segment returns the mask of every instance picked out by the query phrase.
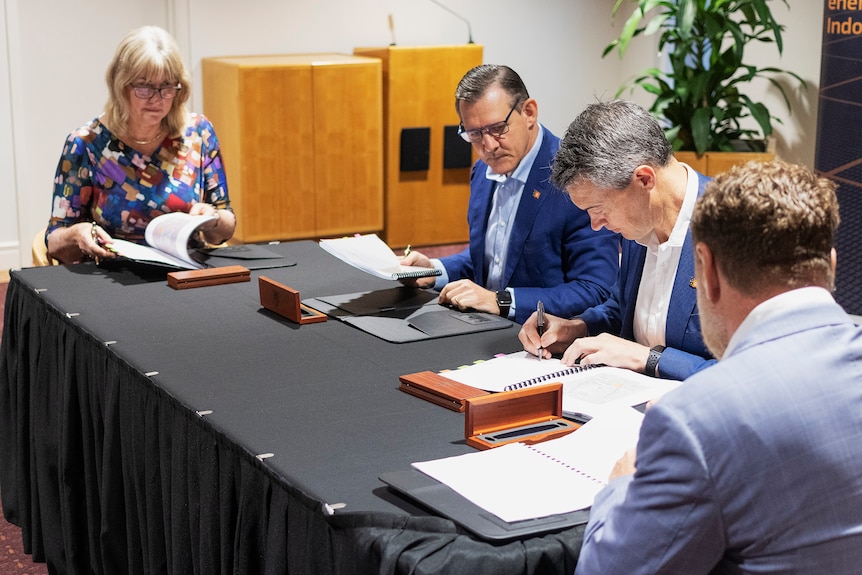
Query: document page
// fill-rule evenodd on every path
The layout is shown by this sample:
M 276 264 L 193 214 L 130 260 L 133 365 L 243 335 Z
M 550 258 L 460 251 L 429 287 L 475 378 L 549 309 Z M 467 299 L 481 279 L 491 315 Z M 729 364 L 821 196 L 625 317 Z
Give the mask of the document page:
M 150 222 L 145 230 L 145 240 L 148 245 L 139 244 L 120 239 L 114 238 L 110 246 L 117 254 L 135 261 L 160 263 L 184 269 L 199 269 L 204 267 L 192 258 L 188 249 L 189 239 L 198 227 L 207 222 L 216 219 L 216 216 L 191 215 L 183 212 L 175 212 L 157 216 Z
M 386 279 L 397 279 L 440 275 L 440 271 L 432 268 L 401 265 L 398 256 L 375 234 L 367 234 L 333 239 L 322 239 L 319 243 L 321 247 L 332 255 L 353 266 L 372 275 Z
M 191 236 L 200 226 L 207 222 L 217 219 L 217 216 L 192 215 L 182 212 L 172 212 L 153 219 L 145 230 L 145 240 L 151 246 L 183 261 L 187 267 L 200 268 L 201 264 L 197 263 L 189 254 L 188 243 Z
M 563 382 L 563 410 L 565 414 L 591 417 L 605 410 L 628 406 L 634 406 L 656 398 L 677 387 L 682 382 L 655 378 L 624 369 L 605 366 L 568 366 L 555 359 L 539 361 L 537 357 L 524 351 L 497 357 L 458 369 L 442 372 L 442 376 L 486 391 L 497 392 L 556 382 Z
M 617 460 L 630 448 L 636 446 L 642 414 L 630 407 L 604 413 L 568 435 L 533 445 L 515 443 L 488 450 L 442 459 L 413 463 L 414 467 L 449 487 L 472 502 L 508 523 L 570 512 L 590 507 L 596 494 L 603 488 Z

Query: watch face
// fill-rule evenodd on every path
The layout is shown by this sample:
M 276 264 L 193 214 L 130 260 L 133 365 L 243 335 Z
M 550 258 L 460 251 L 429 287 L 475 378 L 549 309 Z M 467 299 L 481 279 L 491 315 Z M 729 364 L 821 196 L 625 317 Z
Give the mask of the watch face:
M 511 305 L 512 299 L 511 294 L 505 290 L 500 291 L 496 292 L 496 300 L 498 305 Z

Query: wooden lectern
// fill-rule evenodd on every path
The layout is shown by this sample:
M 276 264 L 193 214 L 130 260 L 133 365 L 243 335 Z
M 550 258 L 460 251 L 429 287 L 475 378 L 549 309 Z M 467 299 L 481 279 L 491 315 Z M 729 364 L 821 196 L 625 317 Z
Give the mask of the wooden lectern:
M 384 237 L 390 247 L 399 248 L 408 245 L 429 245 L 466 242 L 469 238 L 466 217 L 469 194 L 469 175 L 473 157 L 471 146 L 456 135 L 459 120 L 454 104 L 454 95 L 457 84 L 465 72 L 482 63 L 482 45 L 472 44 L 451 46 L 355 48 L 354 55 L 374 57 L 382 59 L 383 71 L 385 224 Z
M 214 124 L 222 149 L 231 201 L 237 216 L 236 240 L 247 243 L 271 240 L 324 237 L 383 230 L 383 196 L 382 67 L 379 59 L 339 54 L 302 54 L 211 58 L 202 59 L 204 112 Z

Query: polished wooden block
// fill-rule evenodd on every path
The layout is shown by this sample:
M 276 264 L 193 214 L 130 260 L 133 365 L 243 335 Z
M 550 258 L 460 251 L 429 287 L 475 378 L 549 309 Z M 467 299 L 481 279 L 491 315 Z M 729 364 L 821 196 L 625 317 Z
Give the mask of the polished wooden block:
M 454 104 L 454 91 L 464 72 L 482 63 L 483 47 L 476 44 L 449 46 L 398 46 L 355 48 L 354 55 L 380 58 L 383 64 L 385 221 L 384 239 L 394 248 L 411 245 L 434 245 L 465 242 L 469 240 L 466 214 L 469 197 L 470 167 L 443 169 L 444 139 L 444 126 L 458 126 L 459 120 Z M 425 171 L 400 171 L 400 139 L 403 128 L 430 127 L 429 168 Z M 465 141 L 457 144 L 470 147 Z
M 563 383 L 557 382 L 533 387 L 465 398 L 465 437 L 467 444 L 480 449 L 489 449 L 515 442 L 536 443 L 565 435 L 577 429 L 580 425 L 562 418 Z
M 264 276 L 258 276 L 260 302 L 263 307 L 293 322 L 301 324 L 319 323 L 327 321 L 326 315 L 301 303 L 301 296 L 297 290 Z
M 236 240 L 243 242 L 306 238 L 377 231 L 383 229 L 382 65 L 378 59 L 338 54 L 300 54 L 292 55 L 248 56 L 203 59 L 204 112 L 214 124 L 222 147 L 231 200 L 237 215 Z
M 404 392 L 426 400 L 454 411 L 463 412 L 465 408 L 467 398 L 489 395 L 489 392 L 449 379 L 439 374 L 428 371 L 424 371 L 403 375 L 399 377 L 400 384 L 399 389 Z

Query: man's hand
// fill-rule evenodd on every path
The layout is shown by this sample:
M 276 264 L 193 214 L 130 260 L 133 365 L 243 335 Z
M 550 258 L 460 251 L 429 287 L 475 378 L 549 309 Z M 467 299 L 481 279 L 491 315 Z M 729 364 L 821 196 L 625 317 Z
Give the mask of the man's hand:
M 549 359 L 555 353 L 561 353 L 576 339 L 587 335 L 586 324 L 578 318 L 567 320 L 545 313 L 545 330 L 540 339 L 537 328 L 537 314 L 533 313 L 523 325 L 518 336 L 525 350 L 537 356 L 541 347 L 543 358 Z
M 462 310 L 474 310 L 499 315 L 499 307 L 496 300 L 496 293 L 480 286 L 470 280 L 463 279 L 448 283 L 442 290 L 438 300 L 441 305 L 447 305 Z
M 621 476 L 634 474 L 636 470 L 636 448 L 630 448 L 625 453 L 616 463 L 609 477 L 609 481 Z
M 574 341 L 564 353 L 562 362 L 570 366 L 576 364 L 602 364 L 631 370 L 643 374 L 650 349 L 640 344 L 605 333 L 593 337 L 583 337 Z
M 410 251 L 407 255 L 403 256 L 399 262 L 403 265 L 427 268 L 434 268 L 430 258 L 417 251 Z M 403 278 L 399 280 L 403 285 L 424 288 L 433 287 L 437 278 L 433 276 L 428 277 L 416 278 Z

